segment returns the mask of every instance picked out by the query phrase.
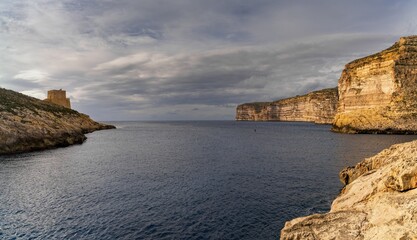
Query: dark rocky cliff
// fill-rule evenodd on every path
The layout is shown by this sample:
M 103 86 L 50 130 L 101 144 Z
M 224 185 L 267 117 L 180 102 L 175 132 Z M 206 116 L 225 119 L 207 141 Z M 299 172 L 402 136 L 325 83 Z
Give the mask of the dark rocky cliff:
M 298 96 L 271 102 L 246 103 L 238 106 L 236 112 L 236 120 L 243 121 L 301 121 L 318 123 L 323 124 L 331 124 L 336 113 L 338 94 L 337 88 L 330 88 L 312 92 L 302 96 Z
M 21 94 L 13 91 L 0 88 L 0 154 L 5 154 L 18 153 L 59 147 L 82 143 L 87 138 L 84 134 L 98 130 L 114 128 L 114 126 L 98 123 L 94 121 L 86 115 L 70 109 Z

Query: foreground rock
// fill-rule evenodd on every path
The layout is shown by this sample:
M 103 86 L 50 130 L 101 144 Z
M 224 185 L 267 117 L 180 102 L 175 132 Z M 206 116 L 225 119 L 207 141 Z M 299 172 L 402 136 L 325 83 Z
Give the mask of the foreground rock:
M 333 131 L 348 133 L 390 133 L 417 134 L 417 36 L 403 37 L 391 47 L 379 53 L 363 58 L 354 61 L 346 65 L 338 84 L 339 94 L 339 101 L 338 108 L 333 125 Z
M 329 213 L 313 215 L 295 219 L 286 223 L 281 232 L 281 239 L 383 239 L 417 239 L 417 140 L 413 142 L 395 145 L 373 157 L 366 159 L 353 167 L 346 168 L 340 172 L 341 181 L 346 184 L 339 196 L 334 200 Z
M 18 153 L 65 146 L 82 143 L 86 138 L 84 134 L 98 130 L 114 128 L 114 126 L 98 123 L 89 118 L 88 116 L 67 108 L 33 98 L 10 90 L 0 89 L 0 154 Z
M 313 92 L 302 96 L 298 96 L 271 102 L 246 103 L 238 106 L 236 112 L 236 120 L 243 121 L 301 121 L 318 123 L 323 124 L 332 124 L 336 111 L 338 98 L 337 93 L 337 88 L 332 88 Z

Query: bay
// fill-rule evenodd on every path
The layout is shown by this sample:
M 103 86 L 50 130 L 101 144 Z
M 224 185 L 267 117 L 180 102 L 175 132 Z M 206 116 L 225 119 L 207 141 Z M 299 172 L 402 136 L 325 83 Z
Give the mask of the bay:
M 91 133 L 84 144 L 65 148 L 0 157 L 0 239 L 279 239 L 279 232 L 285 222 L 299 216 L 328 211 L 332 200 L 336 197 L 342 186 L 338 179 L 338 172 L 345 166 L 354 165 L 365 157 L 369 157 L 393 144 L 414 140 L 417 136 L 395 135 L 351 135 L 330 133 L 330 126 L 305 123 L 279 122 L 191 121 L 173 122 L 112 122 L 118 129 Z

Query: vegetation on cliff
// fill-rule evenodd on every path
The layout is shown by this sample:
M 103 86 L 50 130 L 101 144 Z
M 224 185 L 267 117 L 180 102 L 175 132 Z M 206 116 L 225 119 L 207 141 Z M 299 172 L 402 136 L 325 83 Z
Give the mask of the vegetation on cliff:
M 0 88 L 0 154 L 5 154 L 25 152 L 44 149 L 66 146 L 83 142 L 86 138 L 84 134 L 98 130 L 114 128 L 114 126 L 98 123 L 94 121 L 86 115 L 70 109 L 34 98 L 9 90 Z

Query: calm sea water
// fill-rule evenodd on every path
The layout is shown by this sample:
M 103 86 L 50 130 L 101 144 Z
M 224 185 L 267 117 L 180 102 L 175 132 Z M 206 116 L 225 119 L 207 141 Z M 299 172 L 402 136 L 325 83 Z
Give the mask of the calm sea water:
M 213 121 L 209 122 L 115 122 L 118 129 L 91 133 L 83 145 L 20 155 L 0 157 L 0 239 L 278 239 L 280 230 L 286 221 L 299 216 L 326 211 L 341 187 L 338 178 L 338 171 L 344 166 L 353 164 L 393 144 L 413 140 L 416 136 L 360 135 L 346 135 L 330 133 L 329 126 L 299 123 Z

